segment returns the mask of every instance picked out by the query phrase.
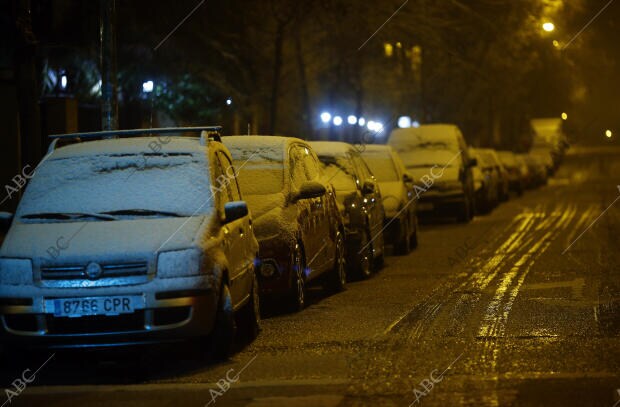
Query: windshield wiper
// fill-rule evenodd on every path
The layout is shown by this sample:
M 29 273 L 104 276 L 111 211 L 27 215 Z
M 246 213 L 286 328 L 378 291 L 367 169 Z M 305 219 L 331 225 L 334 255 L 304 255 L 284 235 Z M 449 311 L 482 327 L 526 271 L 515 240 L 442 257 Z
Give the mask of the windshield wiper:
M 21 216 L 22 219 L 47 219 L 70 220 L 86 218 L 94 218 L 109 221 L 118 220 L 113 216 L 104 214 L 92 213 L 55 213 L 52 212 L 48 213 L 41 213 L 29 214 Z
M 161 215 L 159 216 L 179 217 L 183 217 L 183 215 L 173 212 L 162 211 L 145 209 L 125 209 L 121 210 L 118 210 L 106 212 L 103 212 L 108 215 L 125 215 L 132 216 L 130 215 L 145 216 L 156 216 Z

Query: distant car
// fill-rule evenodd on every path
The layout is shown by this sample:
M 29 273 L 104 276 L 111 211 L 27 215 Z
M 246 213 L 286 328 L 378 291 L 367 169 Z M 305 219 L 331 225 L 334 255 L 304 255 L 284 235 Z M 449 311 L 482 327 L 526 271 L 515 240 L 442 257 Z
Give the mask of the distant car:
M 452 216 L 456 217 L 458 221 L 467 222 L 472 219 L 475 208 L 472 167 L 476 164 L 476 160 L 469 157 L 468 148 L 458 127 L 450 124 L 433 124 L 421 126 L 417 128 L 406 128 L 393 130 L 387 143 L 398 152 L 407 170 L 416 180 L 416 196 L 419 195 L 418 214 Z
M 496 169 L 496 164 L 492 159 L 489 154 L 482 150 L 471 148 L 470 155 L 477 160 L 477 165 L 473 167 L 474 182 L 476 205 L 476 210 L 482 213 L 490 212 L 500 201 L 501 174 Z
M 554 159 L 553 153 L 549 149 L 543 148 L 532 148 L 528 154 L 544 164 L 548 177 L 552 175 L 555 171 L 556 167 L 556 163 Z
M 531 187 L 534 188 L 547 184 L 548 173 L 547 168 L 545 164 L 541 158 L 537 156 L 528 154 L 524 154 L 523 157 L 525 161 L 528 166 L 530 173 Z
M 383 206 L 381 193 L 376 179 L 356 149 L 350 143 L 318 141 L 310 143 L 316 152 L 325 169 L 326 174 L 335 188 L 339 208 L 344 221 L 347 246 L 347 262 L 354 266 L 359 276 L 363 278 L 369 278 L 374 267 L 381 265 L 384 255 L 384 238 L 383 231 L 385 215 Z
M 239 173 L 239 182 L 253 216 L 254 228 L 260 247 L 259 281 L 262 295 L 278 299 L 284 298 L 292 310 L 297 311 L 303 309 L 306 303 L 306 286 L 312 281 L 324 283 L 330 291 L 344 290 L 346 282 L 344 228 L 337 206 L 334 190 L 324 176 L 320 163 L 309 144 L 300 139 L 289 137 L 265 136 L 231 136 L 223 138 L 223 142 L 229 149 Z
M 505 201 L 509 199 L 509 176 L 508 172 L 502 163 L 497 153 L 494 149 L 487 148 L 478 149 L 481 155 L 483 155 L 487 161 L 492 162 L 494 171 L 498 179 L 498 193 L 499 201 Z
M 413 248 L 417 247 L 417 231 L 418 227 L 417 212 L 417 199 L 415 199 L 413 179 L 407 172 L 399 156 L 391 147 L 384 145 L 366 145 L 362 152 L 362 156 L 379 183 L 386 217 L 384 234 L 388 243 L 393 244 L 397 253 L 406 254 Z
M 515 154 L 515 157 L 519 166 L 519 173 L 520 171 L 522 185 L 524 190 L 530 188 L 533 182 L 529 167 L 524 157 L 524 154 Z
M 522 195 L 525 188 L 523 176 L 522 171 L 522 165 L 519 161 L 514 153 L 510 151 L 498 151 L 498 155 L 502 163 L 508 172 L 509 184 L 509 189 L 514 192 L 518 195 Z
M 206 129 L 201 138 L 167 137 L 162 147 L 162 137 L 144 137 L 159 132 L 183 133 L 188 129 L 145 130 L 138 138 L 100 139 L 113 135 L 127 136 L 124 131 L 65 136 L 76 143 L 56 148 L 44 159 L 27 187 L 0 252 L 0 312 L 2 340 L 21 345 L 60 347 L 114 346 L 209 337 L 207 348 L 220 357 L 229 354 L 235 330 L 235 313 L 257 334 L 260 320 L 258 289 L 254 263 L 258 249 L 247 207 L 239 190 L 228 150 L 215 138 L 209 138 Z

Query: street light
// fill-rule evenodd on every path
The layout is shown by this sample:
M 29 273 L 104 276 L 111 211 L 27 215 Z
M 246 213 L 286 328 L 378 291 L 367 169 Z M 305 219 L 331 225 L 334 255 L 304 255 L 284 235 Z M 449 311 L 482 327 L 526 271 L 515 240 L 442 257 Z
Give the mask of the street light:
M 542 26 L 543 30 L 547 32 L 551 32 L 554 31 L 555 27 L 555 25 L 551 22 L 544 22 Z
M 335 126 L 339 126 L 342 125 L 343 121 L 342 117 L 338 116 L 335 116 L 333 119 L 333 123 Z
M 605 134 L 607 138 L 611 138 L 613 135 L 612 131 L 608 129 L 609 130 L 606 130 Z
M 150 93 L 153 91 L 154 87 L 154 83 L 152 80 L 148 80 L 150 81 L 147 81 L 142 84 L 142 88 L 144 93 Z
M 327 123 L 330 122 L 332 117 L 330 113 L 326 112 L 322 112 L 320 116 L 321 120 L 323 123 Z
M 365 118 L 361 117 L 358 120 L 358 125 L 361 127 L 365 126 L 366 122 Z
M 566 121 L 568 117 L 567 113 L 563 112 L 561 115 L 561 118 L 565 121 Z
M 357 122 L 357 117 L 353 115 L 349 115 L 347 119 L 348 124 L 353 125 L 355 125 Z

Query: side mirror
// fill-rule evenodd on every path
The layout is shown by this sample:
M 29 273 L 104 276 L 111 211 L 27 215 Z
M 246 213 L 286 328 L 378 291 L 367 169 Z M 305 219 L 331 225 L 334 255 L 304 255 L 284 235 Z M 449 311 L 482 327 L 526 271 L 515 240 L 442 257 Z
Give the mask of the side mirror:
M 319 182 L 313 181 L 306 181 L 300 186 L 299 191 L 294 197 L 293 201 L 296 201 L 304 199 L 310 199 L 320 197 L 325 195 L 327 191 L 325 186 Z
M 403 182 L 408 183 L 414 183 L 414 180 L 412 176 L 407 173 L 404 173 L 402 179 L 403 177 Z
M 232 201 L 234 202 L 229 202 L 225 204 L 224 209 L 225 219 L 225 223 L 229 223 L 244 217 L 248 215 L 249 213 L 246 201 Z
M 362 194 L 366 195 L 367 194 L 372 194 L 376 192 L 377 186 L 375 181 L 371 179 L 368 179 L 364 181 L 362 189 Z
M 468 166 L 470 167 L 473 167 L 478 165 L 478 162 L 476 158 L 472 158 L 470 159 L 469 160 Z

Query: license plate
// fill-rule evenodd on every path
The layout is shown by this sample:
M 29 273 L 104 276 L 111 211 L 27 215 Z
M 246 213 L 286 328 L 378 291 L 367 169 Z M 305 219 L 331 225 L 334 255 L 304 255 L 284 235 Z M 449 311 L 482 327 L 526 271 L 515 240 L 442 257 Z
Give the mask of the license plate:
M 45 300 L 45 309 L 46 313 L 52 314 L 57 317 L 68 317 L 73 318 L 97 315 L 113 316 L 128 313 L 132 313 L 136 310 L 145 308 L 145 300 L 143 296 L 137 295 L 129 295 L 125 296 L 86 297 L 59 299 L 49 299 Z
M 434 209 L 434 205 L 431 203 L 419 203 L 417 207 L 418 210 L 421 211 L 431 211 Z

